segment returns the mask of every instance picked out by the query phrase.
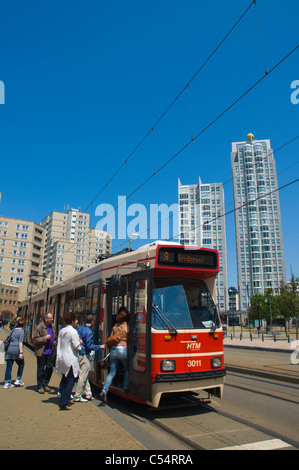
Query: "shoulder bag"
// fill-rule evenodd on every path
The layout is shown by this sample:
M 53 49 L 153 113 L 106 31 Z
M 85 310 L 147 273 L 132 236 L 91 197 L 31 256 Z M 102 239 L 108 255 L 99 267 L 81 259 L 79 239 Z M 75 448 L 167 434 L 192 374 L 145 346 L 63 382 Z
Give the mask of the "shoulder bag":
M 117 334 L 113 334 L 107 338 L 105 342 L 105 344 L 109 347 L 117 346 L 119 344 L 120 340 L 119 336 Z
M 12 338 L 11 339 L 12 332 L 4 341 L 4 350 L 6 353 L 8 349 Z

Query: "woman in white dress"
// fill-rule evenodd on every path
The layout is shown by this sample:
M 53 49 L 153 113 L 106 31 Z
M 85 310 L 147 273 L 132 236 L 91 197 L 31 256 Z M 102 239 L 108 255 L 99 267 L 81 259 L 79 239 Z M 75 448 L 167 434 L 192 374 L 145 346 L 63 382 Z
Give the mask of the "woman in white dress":
M 60 409 L 65 410 L 69 410 L 71 409 L 68 404 L 70 399 L 72 390 L 76 379 L 79 375 L 80 370 L 79 363 L 79 351 L 82 343 L 75 327 L 77 321 L 74 313 L 70 312 L 65 315 L 64 319 L 66 326 L 59 332 L 57 349 L 56 372 L 62 374 L 62 378 L 60 386 Z

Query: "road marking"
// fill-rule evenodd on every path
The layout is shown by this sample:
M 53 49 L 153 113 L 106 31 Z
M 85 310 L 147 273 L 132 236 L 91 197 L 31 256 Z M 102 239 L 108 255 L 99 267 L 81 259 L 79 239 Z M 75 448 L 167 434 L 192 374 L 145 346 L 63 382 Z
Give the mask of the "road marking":
M 218 450 L 270 450 L 279 449 L 287 447 L 291 447 L 291 445 L 285 442 L 280 439 L 271 439 L 273 440 L 268 440 L 251 443 L 240 445 L 221 448 L 215 449 Z

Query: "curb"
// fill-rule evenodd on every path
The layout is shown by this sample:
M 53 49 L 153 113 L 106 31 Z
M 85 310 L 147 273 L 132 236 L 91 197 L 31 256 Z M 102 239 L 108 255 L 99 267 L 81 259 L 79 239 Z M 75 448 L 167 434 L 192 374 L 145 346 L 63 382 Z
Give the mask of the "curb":
M 225 343 L 223 344 L 224 348 L 234 348 L 239 349 L 256 350 L 274 352 L 291 353 L 295 350 L 291 348 L 287 349 L 281 349 L 268 347 L 258 346 L 239 345 L 233 344 L 227 344 Z
M 247 368 L 225 364 L 225 367 L 227 371 L 242 373 L 242 374 L 255 376 L 286 382 L 288 383 L 299 384 L 299 377 L 283 374 L 276 373 L 265 371 L 254 369 Z

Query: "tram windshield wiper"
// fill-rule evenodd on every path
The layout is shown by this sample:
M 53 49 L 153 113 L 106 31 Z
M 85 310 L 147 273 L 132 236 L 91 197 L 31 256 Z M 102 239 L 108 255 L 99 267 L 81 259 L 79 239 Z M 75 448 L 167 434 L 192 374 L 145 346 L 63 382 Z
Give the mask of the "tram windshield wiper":
M 213 315 L 212 325 L 211 327 L 210 334 L 213 334 L 215 331 L 217 327 L 216 320 L 217 322 L 217 308 L 215 304 L 213 310 L 214 310 Z
M 163 322 L 166 327 L 169 331 L 171 335 L 176 336 L 178 333 L 176 329 L 169 320 L 155 304 L 152 307 L 154 311 L 162 322 Z

